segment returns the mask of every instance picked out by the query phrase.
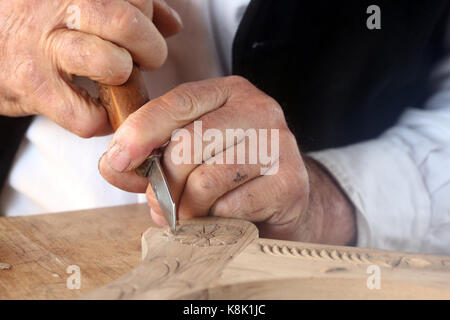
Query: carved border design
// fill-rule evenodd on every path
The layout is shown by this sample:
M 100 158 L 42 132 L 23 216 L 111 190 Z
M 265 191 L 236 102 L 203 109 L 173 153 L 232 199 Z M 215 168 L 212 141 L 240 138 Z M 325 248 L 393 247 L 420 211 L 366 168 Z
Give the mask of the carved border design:
M 399 267 L 414 268 L 430 268 L 445 271 L 450 271 L 450 260 L 444 259 L 427 259 L 423 257 L 417 257 L 404 255 L 394 258 L 387 255 L 370 255 L 367 253 L 347 250 L 326 249 L 301 247 L 263 243 L 258 244 L 262 252 L 269 255 L 306 259 L 312 259 L 333 262 L 338 262 L 349 263 L 355 265 L 368 265 L 375 264 L 379 266 L 393 268 Z
M 391 266 L 384 261 L 374 260 L 367 254 L 357 252 L 333 250 L 310 248 L 289 247 L 285 245 L 274 245 L 261 243 L 260 248 L 264 253 L 276 256 L 283 256 L 299 258 L 320 260 L 334 262 L 345 262 L 355 264 L 380 264 L 380 263 Z

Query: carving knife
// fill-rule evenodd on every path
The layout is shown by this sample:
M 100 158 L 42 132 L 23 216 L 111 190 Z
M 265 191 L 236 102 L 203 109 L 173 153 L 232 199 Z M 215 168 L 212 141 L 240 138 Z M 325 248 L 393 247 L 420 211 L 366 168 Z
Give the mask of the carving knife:
M 110 123 L 115 131 L 120 126 L 128 116 L 150 100 L 142 76 L 138 67 L 134 65 L 132 73 L 127 82 L 120 86 L 106 85 L 97 83 L 100 101 L 107 111 Z M 135 171 L 137 175 L 148 178 L 164 216 L 172 231 L 176 233 L 176 223 L 177 215 L 176 206 L 172 196 L 161 164 L 162 150 L 157 148 Z

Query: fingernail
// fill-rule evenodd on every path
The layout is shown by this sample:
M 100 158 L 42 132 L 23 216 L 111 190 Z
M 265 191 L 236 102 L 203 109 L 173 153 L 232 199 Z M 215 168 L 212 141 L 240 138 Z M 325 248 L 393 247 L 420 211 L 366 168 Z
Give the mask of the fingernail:
M 171 13 L 171 14 L 177 21 L 180 25 L 182 27 L 183 27 L 183 23 L 181 18 L 178 12 L 174 9 L 168 4 L 167 5 L 166 1 L 158 1 L 158 3 L 162 6 L 168 11 Z
M 108 151 L 108 162 L 110 166 L 110 167 L 116 171 L 121 172 L 125 171 L 130 165 L 131 163 L 131 158 L 127 150 L 123 148 L 120 145 L 116 144 Z
M 107 153 L 105 152 L 106 153 L 102 154 L 103 155 L 99 158 L 97 167 L 99 172 L 101 172 L 101 163 Z
M 182 27 L 183 27 L 183 23 L 181 18 L 178 12 L 172 8 L 170 7 L 169 6 L 170 11 L 173 16 L 177 21 L 180 25 Z

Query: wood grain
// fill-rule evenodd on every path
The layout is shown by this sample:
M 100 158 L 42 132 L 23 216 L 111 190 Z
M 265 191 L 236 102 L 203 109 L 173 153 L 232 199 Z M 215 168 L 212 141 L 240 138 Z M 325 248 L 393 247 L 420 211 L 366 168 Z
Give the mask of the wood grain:
M 349 247 L 332 246 L 266 239 L 260 239 L 250 245 L 238 256 L 229 263 L 221 276 L 207 292 L 211 299 L 375 299 L 450 299 L 450 257 Z M 367 288 L 368 268 L 374 265 L 380 267 L 381 289 L 371 289 Z
M 141 235 L 148 227 L 153 226 L 147 204 L 53 214 L 22 217 L 0 217 L 0 262 L 11 265 L 10 269 L 0 270 L 0 299 L 72 299 L 115 280 L 130 271 L 141 263 Z M 70 265 L 78 265 L 81 270 L 81 277 L 82 281 L 80 290 L 69 290 L 66 286 L 66 280 L 71 275 L 65 272 Z
M 103 105 L 107 111 L 110 123 L 115 132 L 129 115 L 134 112 L 150 100 L 140 71 L 138 67 L 134 64 L 132 72 L 127 82 L 120 86 L 106 85 L 97 83 L 99 94 L 99 98 Z
M 181 222 L 181 226 L 175 235 L 168 229 L 149 228 L 142 237 L 143 261 L 141 265 L 130 273 L 106 286 L 84 296 L 87 299 L 208 299 L 208 288 L 219 276 L 229 261 L 243 249 L 257 238 L 258 234 L 256 227 L 251 223 L 242 220 L 214 218 L 195 219 Z
M 341 247 L 264 239 L 257 239 L 251 243 L 252 235 L 244 243 L 240 236 L 243 228 L 253 234 L 252 227 L 241 221 L 233 222 L 224 229 L 222 220 L 185 221 L 177 235 L 172 235 L 165 229 L 156 229 L 150 220 L 147 204 L 37 216 L 10 218 L 0 218 L 0 262 L 9 268 L 0 269 L 0 299 L 67 299 L 78 298 L 87 293 L 88 297 L 99 288 L 103 298 L 142 298 L 264 299 L 450 299 L 450 257 L 347 247 Z M 80 290 L 70 290 L 66 288 L 67 266 L 76 264 L 80 267 L 82 274 L 82 285 Z M 367 288 L 368 268 L 373 265 L 379 266 L 381 271 L 381 290 L 371 290 Z M 141 268 L 141 239 L 144 261 L 150 268 Z

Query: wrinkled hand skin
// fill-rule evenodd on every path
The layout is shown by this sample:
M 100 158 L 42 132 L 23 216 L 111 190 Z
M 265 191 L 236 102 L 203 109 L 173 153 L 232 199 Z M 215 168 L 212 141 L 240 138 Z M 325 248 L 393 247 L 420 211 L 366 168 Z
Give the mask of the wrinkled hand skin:
M 163 166 L 181 219 L 210 215 L 248 220 L 256 223 L 262 237 L 341 245 L 352 244 L 356 234 L 354 209 L 333 179 L 320 164 L 300 153 L 296 139 L 288 127 L 281 107 L 275 100 L 259 90 L 244 78 L 233 76 L 183 84 L 162 96 L 149 102 L 130 116 L 115 133 L 108 150 L 99 161 L 99 169 L 105 179 L 119 188 L 132 192 L 146 192 L 153 220 L 160 225 L 166 224 L 152 189 L 145 178 L 137 177 L 133 170 L 154 150 L 170 140 L 173 129 L 187 128 L 193 142 L 194 128 L 193 121 L 201 119 L 203 130 L 215 128 L 223 133 L 228 129 L 279 129 L 279 168 L 275 175 L 262 175 L 261 164 L 207 164 L 176 164 L 172 161 L 171 153 L 179 142 L 171 140 L 164 151 Z
M 181 22 L 177 13 L 161 0 L 36 0 L 1 0 L 0 8 L 0 115 L 19 116 L 38 114 L 43 114 L 70 131 L 82 137 L 88 137 L 105 134 L 111 132 L 106 112 L 94 99 L 90 98 L 85 90 L 78 88 L 71 83 L 73 75 L 84 76 L 105 84 L 116 85 L 124 83 L 128 78 L 132 70 L 133 60 L 143 68 L 148 70 L 160 67 L 166 59 L 167 49 L 164 37 L 177 33 L 181 28 Z M 79 8 L 79 24 L 75 19 L 74 8 Z

